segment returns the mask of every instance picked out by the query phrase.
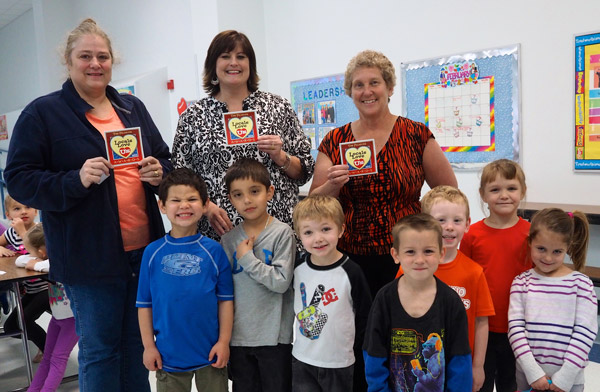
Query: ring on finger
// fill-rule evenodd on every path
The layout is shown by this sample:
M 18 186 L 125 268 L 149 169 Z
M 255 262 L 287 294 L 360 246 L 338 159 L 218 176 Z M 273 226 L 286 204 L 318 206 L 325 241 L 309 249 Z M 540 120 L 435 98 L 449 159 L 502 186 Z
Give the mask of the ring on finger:
M 158 170 L 155 170 L 154 172 L 154 176 L 157 177 L 159 177 L 159 173 Z

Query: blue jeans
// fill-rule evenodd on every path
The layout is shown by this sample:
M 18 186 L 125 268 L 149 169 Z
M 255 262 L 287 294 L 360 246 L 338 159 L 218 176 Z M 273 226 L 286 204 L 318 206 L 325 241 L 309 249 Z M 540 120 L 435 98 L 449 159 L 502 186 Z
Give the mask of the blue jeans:
M 79 343 L 79 387 L 81 392 L 149 392 L 148 371 L 143 364 L 143 349 L 135 304 L 137 293 L 139 270 L 143 249 L 127 252 L 133 273 L 129 279 L 113 283 L 99 283 L 64 285 L 75 317 L 77 334 L 80 338 Z

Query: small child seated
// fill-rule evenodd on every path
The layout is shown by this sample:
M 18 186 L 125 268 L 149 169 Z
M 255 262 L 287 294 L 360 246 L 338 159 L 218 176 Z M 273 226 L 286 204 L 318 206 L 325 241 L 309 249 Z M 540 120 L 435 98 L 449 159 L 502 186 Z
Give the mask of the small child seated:
M 361 268 L 346 255 L 337 250 L 337 243 L 344 230 L 344 216 L 342 208 L 338 200 L 329 196 L 314 195 L 306 198 L 296 205 L 293 215 L 294 228 L 307 252 L 294 270 L 294 310 L 296 314 L 296 337 L 293 347 L 292 354 L 295 360 L 292 364 L 292 391 L 312 391 L 345 392 L 352 391 L 354 371 L 364 379 L 364 366 L 358 366 L 355 370 L 355 347 L 361 348 L 371 302 L 370 290 Z M 310 302 L 307 301 L 307 295 L 312 296 Z
M 395 225 L 392 232 L 393 240 L 392 257 L 403 268 L 404 274 L 383 287 L 376 296 L 369 316 L 363 348 L 365 359 L 365 371 L 370 391 L 472 391 L 472 374 L 467 317 L 463 304 L 456 292 L 433 275 L 445 253 L 442 244 L 442 228 L 434 218 L 427 214 L 417 214 L 404 217 Z
M 196 232 L 198 223 L 206 211 L 208 196 L 205 182 L 190 169 L 183 168 L 171 171 L 159 185 L 159 207 L 173 225 L 170 233 L 148 245 L 143 254 L 136 305 L 139 309 L 139 321 L 142 340 L 144 347 L 143 361 L 147 369 L 156 372 L 158 391 L 190 392 L 193 377 L 198 391 L 227 391 L 227 374 L 226 367 L 229 357 L 229 346 L 233 317 L 233 288 L 230 264 L 220 244 Z
M 258 384 L 264 392 L 281 392 L 291 390 L 291 359 L 293 324 L 293 292 L 291 286 L 296 247 L 294 233 L 288 225 L 269 215 L 267 205 L 275 193 L 269 173 L 262 163 L 250 158 L 242 158 L 234 163 L 225 174 L 225 187 L 232 204 L 245 220 L 222 237 L 221 242 L 232 264 L 234 288 L 236 294 L 231 350 L 230 368 L 235 391 L 255 391 Z
M 70 302 L 65 292 L 64 286 L 58 282 L 49 282 L 48 299 L 52 313 L 52 317 L 49 323 L 43 358 L 29 387 L 28 392 L 51 391 L 56 391 L 62 382 L 70 354 L 78 340 L 74 317 L 70 307 Z M 46 249 L 45 240 L 42 224 L 38 223 L 28 230 L 23 238 L 24 244 L 29 254 L 20 256 L 16 261 L 17 265 L 25 264 L 25 268 L 32 270 L 45 272 L 49 272 L 49 262 Z
M 445 250 L 445 255 L 434 275 L 456 291 L 462 299 L 468 317 L 469 339 L 473 360 L 473 390 L 478 391 L 482 386 L 485 378 L 484 367 L 488 336 L 488 316 L 495 315 L 493 304 L 483 268 L 457 249 L 465 233 L 469 230 L 470 222 L 469 205 L 467 197 L 458 189 L 451 186 L 442 185 L 432 189 L 424 195 L 421 201 L 422 212 L 432 215 L 441 225 L 443 232 L 443 246 Z M 403 272 L 400 266 L 397 277 L 401 276 Z
M 30 279 L 22 283 L 25 294 L 21 299 L 23 306 L 28 339 L 32 341 L 38 348 L 38 352 L 32 361 L 37 363 L 42 360 L 46 339 L 46 331 L 35 322 L 43 313 L 50 310 L 48 299 L 48 283 L 41 279 Z M 25 205 L 15 200 L 8 194 L 4 200 L 6 213 L 11 225 L 0 237 L 0 256 L 13 256 L 17 253 L 22 254 L 28 253 L 23 244 L 23 238 L 26 232 L 35 225 L 36 209 Z M 19 331 L 18 313 L 13 310 L 4 324 L 4 332 L 10 333 Z M 5 248 L 9 245 L 18 252 Z

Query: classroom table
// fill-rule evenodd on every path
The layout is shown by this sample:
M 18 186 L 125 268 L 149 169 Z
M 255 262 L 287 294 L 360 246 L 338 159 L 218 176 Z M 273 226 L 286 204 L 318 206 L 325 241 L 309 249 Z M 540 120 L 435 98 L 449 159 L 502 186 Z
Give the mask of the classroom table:
M 0 275 L 0 282 L 6 282 L 13 283 L 14 292 L 18 294 L 15 295 L 17 303 L 17 309 L 19 320 L 20 331 L 16 333 L 3 335 L 3 337 L 8 336 L 21 336 L 22 344 L 25 358 L 28 380 L 28 386 L 31 382 L 33 377 L 31 358 L 29 353 L 27 332 L 25 327 L 25 321 L 23 307 L 19 293 L 19 282 L 33 278 L 42 278 L 47 277 L 48 273 L 42 272 L 30 271 L 23 268 L 16 267 L 15 262 L 16 256 L 14 257 L 0 257 L 0 271 L 4 271 L 6 273 Z M 27 389 L 28 388 L 16 390 L 18 391 Z

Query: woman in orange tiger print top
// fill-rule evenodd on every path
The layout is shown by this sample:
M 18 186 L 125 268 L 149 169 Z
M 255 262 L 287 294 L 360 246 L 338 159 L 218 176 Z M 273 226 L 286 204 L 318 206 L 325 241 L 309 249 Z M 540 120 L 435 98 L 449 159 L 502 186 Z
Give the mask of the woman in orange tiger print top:
M 398 268 L 389 254 L 392 244 L 391 229 L 400 217 L 420 212 L 420 200 L 421 189 L 425 181 L 432 187 L 443 184 L 457 186 L 457 182 L 451 167 L 429 129 L 423 124 L 392 114 L 388 105 L 396 80 L 393 64 L 381 53 L 368 50 L 360 53 L 350 61 L 346 71 L 344 85 L 346 92 L 353 100 L 359 112 L 359 119 L 329 132 L 320 144 L 310 193 L 326 194 L 338 197 L 344 209 L 345 217 L 345 230 L 337 246 L 360 265 L 365 273 L 373 295 L 386 283 L 393 279 Z M 377 159 L 378 174 L 349 177 L 348 165 L 341 165 L 339 143 L 366 139 L 374 139 Z

